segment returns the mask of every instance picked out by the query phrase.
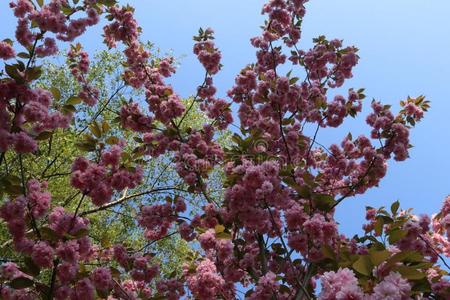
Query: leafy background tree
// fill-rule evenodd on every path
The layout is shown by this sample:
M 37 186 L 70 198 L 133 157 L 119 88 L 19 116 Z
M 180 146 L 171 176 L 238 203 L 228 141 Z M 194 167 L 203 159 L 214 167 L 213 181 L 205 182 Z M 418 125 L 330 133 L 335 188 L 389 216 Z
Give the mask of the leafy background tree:
M 36 87 L 51 90 L 55 99 L 54 106 L 56 110 L 62 108 L 75 114 L 71 128 L 52 132 L 44 132 L 38 138 L 42 143 L 39 152 L 23 159 L 24 170 L 27 178 L 37 178 L 48 181 L 54 205 L 59 206 L 75 211 L 79 205 L 80 193 L 71 186 L 69 180 L 73 159 L 82 155 L 98 141 L 108 144 L 114 144 L 121 140 L 126 141 L 127 155 L 131 155 L 141 141 L 136 133 L 120 129 L 118 117 L 121 105 L 132 99 L 142 99 L 144 92 L 132 90 L 125 86 L 122 78 L 123 68 L 123 54 L 117 51 L 101 51 L 96 53 L 86 79 L 100 91 L 99 102 L 95 107 L 80 105 L 81 99 L 77 96 L 81 88 L 80 84 L 73 77 L 67 63 L 68 57 L 63 53 L 51 60 L 47 60 L 42 67 L 42 76 L 34 83 Z M 144 160 L 147 167 L 143 185 L 136 189 L 127 190 L 122 194 L 115 195 L 116 204 L 103 209 L 96 208 L 88 201 L 83 201 L 77 210 L 88 216 L 92 226 L 89 236 L 103 247 L 110 247 L 115 244 L 132 245 L 154 255 L 161 263 L 163 274 L 180 273 L 185 257 L 192 251 L 191 247 L 177 235 L 172 235 L 156 243 L 147 244 L 136 221 L 136 217 L 141 206 L 156 202 L 168 196 L 182 196 L 192 205 L 190 214 L 194 215 L 201 207 L 201 199 L 187 192 L 188 187 L 179 177 L 174 169 L 173 158 L 170 154 Z M 17 155 L 9 153 L 4 157 L 3 174 L 9 174 L 1 179 L 6 183 L 2 187 L 2 202 L 8 197 L 15 196 L 21 193 L 20 184 L 20 168 Z M 199 109 L 198 105 L 192 97 L 184 100 L 187 106 L 193 104 L 193 108 L 185 119 L 184 127 L 198 128 L 208 119 Z M 6 261 L 14 257 L 6 224 L 2 222 L 0 226 L 1 234 L 2 256 Z M 209 181 L 209 191 L 217 199 L 221 199 L 223 174 L 217 167 Z M 218 134 L 218 140 L 225 146 L 229 141 L 231 132 L 223 131 Z M 178 190 L 176 195 L 171 191 L 172 186 Z M 159 59 L 156 55 L 153 59 L 157 63 Z M 148 44 L 149 49 L 154 50 L 152 45 Z

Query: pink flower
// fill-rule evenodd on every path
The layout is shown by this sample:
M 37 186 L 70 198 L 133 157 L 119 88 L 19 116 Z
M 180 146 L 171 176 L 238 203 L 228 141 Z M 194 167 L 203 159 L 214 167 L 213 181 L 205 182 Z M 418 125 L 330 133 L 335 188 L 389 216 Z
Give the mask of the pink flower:
M 22 275 L 23 273 L 21 272 L 16 264 L 11 262 L 9 262 L 2 264 L 0 267 L 0 277 L 2 277 L 8 280 L 12 280 Z
M 109 269 L 110 268 L 101 267 L 97 268 L 92 272 L 91 277 L 92 282 L 96 288 L 96 289 L 101 290 L 109 290 L 112 286 L 112 282 L 113 284 L 111 273 Z
M 36 50 L 36 55 L 39 57 L 44 57 L 54 55 L 58 52 L 58 49 L 55 40 L 52 38 L 45 38 L 44 43 L 43 45 L 37 47 Z
M 0 59 L 7 60 L 12 58 L 15 57 L 16 54 L 14 50 L 11 46 L 11 45 L 5 42 L 0 42 Z
M 79 246 L 76 240 L 72 240 L 60 244 L 56 249 L 56 253 L 58 257 L 67 262 L 73 263 L 77 262 L 80 256 L 79 255 Z
M 54 251 L 52 247 L 48 244 L 42 241 L 37 243 L 33 246 L 31 257 L 36 265 L 40 267 L 47 268 L 51 268 L 53 264 Z
M 392 272 L 382 280 L 383 281 L 378 284 L 374 287 L 374 296 L 376 299 L 397 300 L 408 299 L 411 291 L 411 287 L 407 280 L 403 279 L 399 273 Z
M 33 179 L 33 180 L 28 181 L 27 185 L 28 189 L 27 199 L 30 206 L 33 214 L 35 218 L 40 218 L 44 216 L 47 212 L 50 207 L 51 196 L 52 195 L 48 192 L 43 191 L 43 189 L 47 188 L 47 183 L 45 182 L 40 183 L 39 181 Z
M 19 153 L 28 153 L 33 152 L 37 150 L 37 144 L 35 140 L 27 134 L 25 132 L 22 132 L 18 133 L 12 134 L 12 139 L 15 151 Z
M 198 265 L 195 274 L 187 274 L 187 283 L 191 291 L 196 298 L 203 299 L 214 299 L 219 296 L 222 289 L 225 283 L 223 278 L 217 272 L 215 264 L 209 259 L 205 259 Z
M 258 283 L 254 291 L 250 296 L 248 299 L 252 300 L 265 299 L 269 299 L 276 295 L 279 287 L 279 283 L 277 281 L 276 276 L 273 272 L 269 272 L 263 276 L 259 279 Z
M 74 290 L 76 297 L 76 299 L 90 300 L 94 300 L 94 293 L 95 289 L 92 283 L 88 278 L 84 278 L 77 283 Z
M 336 272 L 325 272 L 320 278 L 322 286 L 322 290 L 319 296 L 319 300 L 334 300 L 338 299 L 342 300 L 351 299 L 362 300 L 364 295 L 362 291 L 358 286 L 358 282 L 353 271 L 346 268 L 340 269 Z
M 66 284 L 73 280 L 75 277 L 77 273 L 78 269 L 78 266 L 79 265 L 65 262 L 58 265 L 57 272 L 58 277 L 61 282 L 61 283 Z

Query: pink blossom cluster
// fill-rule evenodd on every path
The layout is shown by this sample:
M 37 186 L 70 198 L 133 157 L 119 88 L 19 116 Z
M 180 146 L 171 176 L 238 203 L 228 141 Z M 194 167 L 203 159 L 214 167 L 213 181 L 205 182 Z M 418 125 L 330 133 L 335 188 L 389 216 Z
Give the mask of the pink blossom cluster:
M 287 1 L 273 0 L 267 3 L 263 6 L 262 13 L 267 14 L 269 20 L 263 34 L 264 40 L 269 42 L 277 40 L 284 37 L 284 43 L 289 47 L 291 47 L 297 43 L 301 36 L 300 26 L 293 20 L 299 20 L 305 15 L 305 9 L 304 4 L 309 1 L 307 0 Z
M 315 261 L 322 259 L 323 257 L 321 250 L 324 246 L 332 246 L 338 238 L 337 224 L 332 220 L 330 215 L 325 215 L 316 212 L 314 215 L 306 217 L 303 223 L 295 226 L 296 229 L 291 231 L 288 237 L 288 242 L 291 247 L 301 253 L 310 260 Z M 288 209 L 285 213 L 291 220 L 296 214 Z M 305 217 L 304 215 L 300 214 L 300 218 Z M 311 246 L 307 246 L 312 240 Z
M 77 158 L 74 162 L 72 168 L 71 185 L 90 197 L 95 205 L 100 206 L 110 201 L 113 195 L 114 191 L 121 191 L 127 188 L 134 188 L 142 181 L 143 171 L 139 166 L 133 169 L 128 169 L 120 164 L 120 160 L 123 150 L 119 145 L 113 145 L 110 149 L 102 152 L 101 158 L 99 163 L 92 162 L 82 157 Z
M 15 263 L 11 262 L 7 262 L 0 266 L 0 277 L 8 280 L 12 280 L 19 277 L 26 277 L 26 275 L 22 272 L 19 270 L 19 266 Z
M 180 98 L 177 94 L 175 94 L 171 86 L 166 84 L 163 79 L 164 75 L 160 72 L 167 73 L 161 69 L 161 64 L 159 67 L 147 68 L 145 72 L 145 81 L 146 91 L 146 100 L 149 105 L 149 109 L 154 115 L 156 120 L 160 121 L 164 124 L 170 124 L 174 119 L 182 116 L 185 111 L 185 107 Z
M 408 151 L 409 147 L 409 130 L 403 123 L 396 121 L 399 118 L 395 118 L 393 114 L 389 111 L 389 106 L 383 106 L 380 102 L 373 101 L 372 106 L 374 112 L 367 117 L 367 123 L 374 128 L 371 133 L 372 138 L 382 139 L 386 139 L 382 149 L 385 156 L 388 158 L 394 153 L 394 160 L 402 161 L 409 157 Z
M 124 268 L 129 272 L 132 279 L 137 282 L 150 283 L 159 273 L 159 265 L 151 262 L 153 261 L 147 256 L 143 256 L 138 253 L 133 254 L 129 254 L 125 248 L 121 245 L 117 245 L 113 247 L 114 255 L 114 259 Z
M 147 61 L 150 56 L 150 54 L 138 40 L 140 32 L 140 29 L 133 15 L 134 10 L 130 6 L 124 7 L 112 6 L 108 12 L 110 13 L 109 18 L 111 23 L 103 27 L 104 32 L 105 42 L 110 48 L 116 47 L 117 42 L 123 42 L 126 46 L 124 53 L 127 59 L 127 68 L 124 73 L 125 81 L 134 88 L 141 88 L 149 79 L 150 70 L 147 66 Z M 167 66 L 168 61 L 163 61 L 160 67 L 165 76 L 169 76 L 172 70 L 171 66 Z
M 261 233 L 275 234 L 277 226 L 282 226 L 278 224 L 279 220 L 279 214 L 278 209 L 286 207 L 289 202 L 290 197 L 287 189 L 282 189 L 279 177 L 279 164 L 274 161 L 268 161 L 264 162 L 260 165 L 255 165 L 250 161 L 243 161 L 242 164 L 234 166 L 230 162 L 226 170 L 228 175 L 240 178 L 234 185 L 226 190 L 225 195 L 226 206 L 231 218 L 238 218 L 245 228 Z M 274 205 L 276 209 L 270 208 Z
M 186 206 L 182 198 L 178 198 L 174 203 L 167 202 L 164 204 L 160 204 L 147 206 L 143 206 L 140 213 L 138 217 L 138 222 L 141 227 L 147 228 L 144 234 L 147 239 L 152 240 L 156 240 L 161 238 L 167 235 L 168 231 L 172 225 L 178 218 L 178 213 L 182 213 L 186 210 Z
M 123 128 L 127 128 L 132 130 L 136 132 L 152 132 L 152 123 L 153 119 L 149 116 L 144 114 L 140 109 L 138 103 L 132 103 L 128 105 L 123 105 L 120 112 L 121 124 Z
M 36 151 L 38 147 L 37 143 L 34 137 L 43 132 L 53 130 L 57 128 L 64 128 L 68 127 L 72 116 L 71 114 L 63 114 L 57 111 L 50 111 L 53 99 L 53 95 L 50 92 L 40 88 L 33 89 L 8 80 L 0 83 L 0 135 L 1 139 L 0 144 L 0 149 L 3 153 L 12 147 L 17 153 L 27 153 Z M 20 109 L 14 109 L 15 106 L 7 105 L 14 98 Z
M 431 237 L 427 234 L 430 230 L 430 219 L 427 215 L 423 215 L 418 218 L 413 218 L 409 220 L 403 225 L 402 229 L 406 231 L 406 235 L 395 244 L 402 251 L 417 251 L 427 258 L 431 261 L 435 262 L 439 259 L 436 253 L 429 245 L 434 244 Z
M 88 219 L 80 217 L 68 212 L 62 207 L 55 207 L 49 215 L 48 218 L 49 227 L 60 237 L 62 237 L 67 234 L 75 236 L 80 232 L 88 229 L 89 223 Z
M 147 62 L 151 54 L 137 41 L 133 41 L 128 43 L 128 48 L 123 52 L 127 58 L 127 69 L 124 73 L 124 77 L 127 83 L 131 86 L 135 88 L 139 88 L 143 86 L 147 81 L 150 73 L 147 66 Z M 165 64 L 169 61 L 164 61 L 159 67 L 160 73 L 164 76 L 169 76 L 171 68 Z
M 361 111 L 362 107 L 362 103 L 360 99 L 358 94 L 354 91 L 350 89 L 348 100 L 346 100 L 343 96 L 339 95 L 334 97 L 334 100 L 328 103 L 328 108 L 326 112 L 326 117 L 327 125 L 331 127 L 337 127 L 343 123 L 345 117 L 347 117 L 350 113 L 355 114 Z
M 37 47 L 36 48 L 36 54 L 38 57 L 42 57 L 51 56 L 57 54 L 58 50 L 55 39 L 51 38 L 45 38 L 43 44 Z
M 7 286 L 4 286 L 0 287 L 0 294 L 2 298 L 2 299 L 9 300 L 21 299 L 22 300 L 32 300 L 39 296 L 38 295 L 35 291 L 31 291 L 27 289 L 20 289 L 16 290 L 11 288 Z
M 55 34 L 57 39 L 64 41 L 72 41 L 77 37 L 81 35 L 85 32 L 87 27 L 95 25 L 99 22 L 99 17 L 97 11 L 88 4 L 84 8 L 86 11 L 86 17 L 75 19 L 70 18 L 71 14 L 67 15 L 62 11 L 69 6 L 66 1 L 58 0 L 53 0 L 39 8 L 34 6 L 29 0 L 18 0 L 10 2 L 10 6 L 13 10 L 15 15 L 18 19 L 18 24 L 16 32 L 16 38 L 23 46 L 27 47 L 32 45 L 35 39 L 41 40 L 46 32 L 51 32 Z M 57 50 L 56 44 L 53 38 L 46 38 L 43 45 L 37 47 L 38 56 L 46 56 L 55 54 Z M 39 30 L 39 32 L 33 33 L 31 24 L 34 24 Z
M 139 40 L 141 31 L 129 6 L 121 7 L 112 2 L 86 0 L 72 6 L 66 0 L 49 0 L 38 7 L 28 0 L 17 0 L 10 4 L 18 21 L 16 40 L 27 48 L 30 67 L 20 62 L 12 66 L 0 83 L 0 152 L 12 149 L 20 155 L 38 150 L 37 138 L 39 134 L 69 125 L 71 116 L 52 111 L 52 92 L 30 87 L 39 69 L 32 64 L 36 58 L 57 53 L 56 40 L 71 41 L 85 32 L 86 28 L 99 22 L 99 14 L 106 12 L 109 23 L 104 27 L 104 41 L 111 48 L 123 43 L 125 57 L 123 79 L 128 86 L 145 91 L 148 112 L 132 101 L 122 106 L 119 113 L 122 127 L 142 135 L 142 144 L 136 150 L 147 156 L 172 155 L 177 173 L 189 186 L 189 192 L 201 194 L 208 203 L 189 223 L 181 214 L 190 211 L 181 196 L 167 197 L 165 203 L 142 206 L 136 221 L 150 242 L 142 249 L 127 249 L 123 244 L 104 249 L 89 239 L 89 221 L 79 212 L 72 213 L 59 206 L 52 209 L 46 183 L 31 178 L 23 188 L 22 196 L 13 197 L 0 207 L 0 215 L 10 232 L 14 249 L 31 264 L 51 275 L 51 284 L 43 287 L 49 298 L 64 299 L 116 299 L 181 298 L 188 292 L 198 299 L 235 299 L 236 283 L 249 290 L 246 296 L 250 299 L 292 299 L 307 293 L 314 293 L 317 279 L 322 286 L 319 299 L 405 299 L 417 295 L 412 284 L 386 263 L 380 263 L 362 281 L 355 263 L 336 271 L 335 266 L 373 250 L 359 238 L 349 239 L 339 234 L 333 208 L 347 197 L 362 193 L 378 184 L 386 173 L 388 159 L 405 160 L 408 156 L 410 126 L 421 119 L 426 107 L 417 100 L 408 99 L 397 117 L 392 114 L 389 107 L 374 101 L 367 122 L 372 128 L 371 138 L 382 144 L 378 149 L 365 135 L 355 139 L 349 134 L 339 145 L 323 146 L 316 139 L 320 128 L 341 126 L 346 118 L 362 111 L 363 92 L 350 89 L 346 97 L 329 92 L 350 78 L 359 58 L 355 47 L 345 47 L 339 39 L 328 40 L 322 36 L 313 40 L 314 46 L 307 51 L 298 49 L 306 0 L 269 0 L 261 12 L 267 16 L 261 35 L 250 40 L 256 51 L 255 63 L 247 65 L 236 77 L 234 86 L 228 91 L 228 97 L 238 105 L 241 133 L 234 136 L 231 149 L 223 149 L 216 140 L 216 130 L 226 129 L 232 122 L 231 103 L 217 97 L 212 77 L 220 70 L 221 53 L 214 43 L 212 30 L 201 31 L 192 50 L 206 70 L 205 82 L 198 88 L 195 99 L 211 121 L 198 129 L 186 128 L 184 121 L 191 108 L 186 108 L 180 97 L 165 80 L 175 72 L 173 58 L 150 60 L 150 52 Z M 449 282 L 435 264 L 440 254 L 450 256 L 450 200 L 446 199 L 441 213 L 431 220 L 427 217 L 415 218 L 404 212 L 392 217 L 405 223 L 386 222 L 367 240 L 371 242 L 386 230 L 398 230 L 405 234 L 386 249 L 389 260 L 404 252 L 418 253 L 423 259 L 422 266 L 433 294 L 448 298 Z M 86 195 L 100 211 L 109 205 L 114 193 L 139 186 L 143 178 L 144 167 L 126 158 L 123 141 L 110 147 L 100 143 L 97 160 L 79 157 L 72 164 L 71 185 L 81 192 L 79 208 Z M 202 257 L 189 259 L 182 273 L 170 278 L 164 275 L 147 251 L 151 244 L 176 233 L 187 241 L 198 240 Z M 16 264 L 8 263 L 1 268 L 1 297 L 7 299 L 35 299 L 39 297 L 40 277 L 32 277 Z M 78 45 L 72 47 L 68 55 L 72 74 L 81 84 L 80 98 L 88 105 L 96 104 L 100 92 L 88 84 L 89 57 Z M 221 202 L 208 195 L 207 183 L 212 169 L 224 165 L 224 196 Z M 381 211 L 369 210 L 366 215 L 369 223 L 364 227 L 368 234 L 378 229 Z M 16 55 L 8 40 L 0 43 L 0 58 L 6 60 Z M 21 277 L 33 280 L 32 287 L 14 290 L 14 280 Z M 297 68 L 284 76 L 285 63 L 290 63 Z M 313 137 L 306 136 L 306 126 L 317 128 Z M 397 260 L 394 267 L 412 267 Z M 74 20 L 83 10 L 86 16 Z
M 147 285 L 143 282 L 136 281 L 129 279 L 122 281 L 121 285 L 114 285 L 114 296 L 109 296 L 110 299 L 136 299 L 147 298 L 151 297 L 152 289 Z
M 276 294 L 279 288 L 279 283 L 277 279 L 276 280 L 276 276 L 277 275 L 272 272 L 268 272 L 268 273 L 261 277 L 260 278 L 256 287 L 254 291 L 248 298 L 248 299 L 252 300 L 263 299 L 267 299 L 272 297 L 272 295 Z
M 404 108 L 406 114 L 414 119 L 418 121 L 421 120 L 424 115 L 424 110 L 413 102 L 411 101 L 406 104 Z
M 384 299 L 395 300 L 410 299 L 411 286 L 406 279 L 402 278 L 400 274 L 392 272 L 381 280 L 373 289 L 373 294 L 365 294 L 358 285 L 358 281 L 354 273 L 345 267 L 344 269 L 340 269 L 336 272 L 325 272 L 320 278 L 322 286 L 322 290 L 318 299 L 325 300 L 345 299 L 368 300 L 380 300 Z
M 208 74 L 213 75 L 217 73 L 220 69 L 221 52 L 216 48 L 214 42 L 212 41 L 213 37 L 212 36 L 214 32 L 211 28 L 207 28 L 203 34 L 199 36 L 200 41 L 195 44 L 193 50 L 194 54 L 196 54 L 199 60 L 208 73 Z
M 109 268 L 101 267 L 97 267 L 91 274 L 91 280 L 93 284 L 96 288 L 98 290 L 108 290 L 112 288 L 113 282 L 111 272 Z
M 40 218 L 44 216 L 47 212 L 50 207 L 51 197 L 51 193 L 44 191 L 48 186 L 47 182 L 40 182 L 34 179 L 27 182 L 27 198 L 28 206 L 32 213 L 35 218 Z
M 105 26 L 104 29 L 105 43 L 111 48 L 115 47 L 117 42 L 120 41 L 125 43 L 134 41 L 138 38 L 139 34 L 139 30 L 138 25 L 133 15 L 133 9 L 130 7 L 122 7 L 114 6 L 109 9 L 110 18 L 114 22 Z
M 204 84 L 198 88 L 198 95 L 203 101 L 200 105 L 200 110 L 205 111 L 208 117 L 213 120 L 213 125 L 222 130 L 227 128 L 229 124 L 233 123 L 233 118 L 231 113 L 230 104 L 226 100 L 222 99 L 215 98 L 216 89 L 213 84 L 213 80 L 212 77 L 207 77 Z
M 87 105 L 92 106 L 96 104 L 99 96 L 99 90 L 88 83 L 86 76 L 89 70 L 89 57 L 87 53 L 81 49 L 81 45 L 77 44 L 76 46 L 71 46 L 71 49 L 68 54 L 68 58 L 71 65 L 71 73 L 81 85 L 81 90 L 78 95 Z
M 199 235 L 197 239 L 202 247 L 206 252 L 208 257 L 216 258 L 216 266 L 224 269 L 231 264 L 234 263 L 233 254 L 234 245 L 230 240 L 218 238 L 216 234 L 214 229 L 210 229 L 205 232 Z M 226 277 L 228 272 L 225 272 Z
M 41 183 L 36 180 L 30 180 L 27 185 L 27 194 L 20 196 L 15 199 L 10 200 L 4 203 L 0 208 L 0 216 L 7 224 L 8 229 L 13 238 L 17 251 L 21 252 L 30 253 L 33 246 L 32 241 L 26 237 L 27 224 L 30 220 L 40 219 L 46 214 L 50 206 L 51 195 L 43 190 L 48 186 L 46 182 Z
M 380 180 L 385 176 L 387 168 L 386 160 L 384 156 L 378 153 L 376 149 L 368 138 L 364 136 L 360 136 L 353 140 L 352 136 L 347 136 L 341 143 L 341 147 L 335 144 L 331 145 L 329 149 L 331 155 L 327 156 L 325 160 L 320 158 L 324 150 L 319 150 L 313 154 L 318 157 L 316 164 L 321 171 L 322 175 L 321 182 L 324 186 L 329 186 L 328 190 L 333 194 L 358 193 L 364 193 L 369 187 L 377 186 Z M 365 174 L 366 181 L 364 185 L 357 184 Z
M 0 44 L 0 59 L 7 60 L 15 57 L 16 54 L 14 50 L 10 44 L 4 41 L 1 41 Z
M 199 263 L 196 267 L 195 272 L 192 273 L 186 270 L 187 283 L 191 292 L 196 298 L 208 300 L 217 299 L 222 293 L 226 294 L 227 293 L 224 289 L 225 281 L 217 271 L 215 264 L 210 259 L 205 259 Z
M 183 298 L 186 292 L 182 282 L 178 280 L 174 279 L 165 279 L 161 280 L 156 283 L 156 287 L 159 294 L 163 295 L 165 297 L 169 300 L 174 300 Z
M 224 154 L 219 144 L 218 144 L 213 140 L 214 136 L 214 132 L 212 126 L 205 125 L 202 131 L 195 132 L 189 135 L 185 143 L 181 144 L 178 151 L 175 154 L 176 169 L 179 175 L 184 179 L 186 183 L 192 186 L 198 185 L 198 177 L 205 177 L 219 161 L 223 159 Z

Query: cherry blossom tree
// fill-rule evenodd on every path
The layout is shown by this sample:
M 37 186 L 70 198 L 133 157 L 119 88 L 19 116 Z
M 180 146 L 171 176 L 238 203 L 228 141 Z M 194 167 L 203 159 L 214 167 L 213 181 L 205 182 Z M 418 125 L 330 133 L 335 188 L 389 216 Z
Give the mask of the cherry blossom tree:
M 261 11 L 266 17 L 261 34 L 250 41 L 256 52 L 255 61 L 242 68 L 224 100 L 217 96 L 213 77 L 221 70 L 221 51 L 215 46 L 213 29 L 201 29 L 194 38 L 193 53 L 204 68 L 204 81 L 199 83 L 196 95 L 186 103 L 166 81 L 176 71 L 171 57 L 154 61 L 140 38 L 141 31 L 129 6 L 119 6 L 115 0 L 56 0 L 46 1 L 16 0 L 10 6 L 18 20 L 15 40 L 7 39 L 0 43 L 0 58 L 6 62 L 0 81 L 0 165 L 2 169 L 2 188 L 8 195 L 0 209 L 0 214 L 10 234 L 15 256 L 2 258 L 5 262 L 1 268 L 1 296 L 6 299 L 176 299 L 184 297 L 196 299 L 421 299 L 449 299 L 450 293 L 445 258 L 449 256 L 450 198 L 445 199 L 442 211 L 432 217 L 413 215 L 411 210 L 401 210 L 398 201 L 388 209 L 368 207 L 363 236 L 347 237 L 339 232 L 334 213 L 339 204 L 378 185 L 386 173 L 388 160 L 403 161 L 409 157 L 409 131 L 430 107 L 424 96 L 402 100 L 400 111 L 394 114 L 389 106 L 372 100 L 372 112 L 365 118 L 372 131 L 366 136 L 346 135 L 327 147 L 316 140 L 318 130 L 341 126 L 346 118 L 359 116 L 365 96 L 363 89 L 341 90 L 358 62 L 358 49 L 338 39 L 316 38 L 312 49 L 299 49 L 302 21 L 306 11 L 306 0 L 269 0 Z M 89 56 L 75 40 L 96 23 L 105 18 L 104 41 L 109 48 L 119 47 L 125 56 L 123 78 L 127 86 L 143 93 L 143 98 L 126 101 L 116 113 L 120 129 L 137 135 L 137 144 L 128 152 L 126 139 L 115 139 L 94 121 L 78 143 L 86 153 L 73 160 L 67 179 L 77 192 L 78 205 L 72 210 L 53 204 L 47 181 L 27 176 L 24 159 L 38 159 L 41 146 L 55 133 L 73 125 L 73 114 L 81 107 L 99 105 L 100 92 L 86 77 L 90 67 Z M 155 204 L 141 203 L 135 221 L 148 243 L 142 249 L 124 243 L 103 247 L 90 238 L 90 216 L 127 201 L 126 191 L 147 187 L 143 179 L 147 166 L 142 159 L 168 155 L 177 173 L 187 186 L 187 193 L 175 189 Z M 58 53 L 57 44 L 70 43 L 68 67 L 82 89 L 62 106 L 52 105 L 59 92 L 36 87 L 32 84 L 41 76 L 40 59 Z M 192 245 L 181 271 L 167 275 L 162 273 L 150 250 L 154 243 L 176 234 Z M 224 146 L 217 142 L 217 132 L 233 125 L 232 104 L 237 107 L 239 132 L 234 133 L 231 144 Z M 186 117 L 197 104 L 208 118 L 201 127 L 186 126 Z M 223 171 L 223 192 L 211 191 L 210 176 L 217 168 Z M 21 176 L 10 176 L 4 162 L 13 155 Z M 190 194 L 203 200 L 201 211 L 191 217 Z M 80 209 L 87 201 L 94 207 L 89 210 Z M 312 135 L 307 134 L 307 126 L 315 128 Z

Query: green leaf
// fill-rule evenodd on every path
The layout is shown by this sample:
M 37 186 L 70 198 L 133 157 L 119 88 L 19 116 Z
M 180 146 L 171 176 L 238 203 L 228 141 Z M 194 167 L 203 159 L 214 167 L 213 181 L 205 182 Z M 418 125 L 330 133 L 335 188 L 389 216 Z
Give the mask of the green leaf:
M 301 197 L 305 199 L 310 199 L 311 197 L 311 190 L 309 186 L 305 185 L 295 188 L 299 195 Z
M 58 101 L 61 99 L 61 94 L 60 90 L 54 87 L 52 87 L 51 89 L 50 87 L 50 92 L 51 92 L 55 100 Z
M 110 293 L 106 290 L 104 290 L 96 289 L 97 295 L 100 299 L 107 299 L 109 294 Z
M 73 113 L 77 111 L 75 107 L 73 105 L 69 105 L 67 104 L 62 107 L 63 112 L 68 112 Z
M 332 196 L 331 195 L 323 194 L 314 194 L 312 198 L 313 201 L 316 207 L 321 210 L 326 212 L 330 210 L 336 202 Z
M 284 285 L 280 285 L 279 290 L 281 293 L 285 293 L 287 294 L 291 293 L 291 288 L 287 287 L 289 286 Z
M 64 4 L 61 9 L 63 13 L 67 16 L 73 13 L 73 9 L 69 6 L 65 6 Z
M 300 79 L 298 77 L 294 77 L 290 79 L 289 82 L 290 84 L 294 84 Z
M 328 258 L 335 260 L 336 258 L 336 256 L 333 249 L 328 245 L 324 245 L 322 248 L 322 252 L 325 257 Z
M 357 271 L 359 273 L 364 275 L 369 276 L 372 274 L 373 265 L 369 256 L 367 255 L 362 255 L 358 258 L 359 259 L 352 264 L 353 269 Z
M 41 132 L 37 137 L 36 135 L 35 140 L 42 141 L 42 140 L 46 140 L 50 138 L 52 136 L 53 132 L 45 131 L 43 132 Z
M 112 6 L 116 5 L 117 1 L 115 0 L 104 0 L 102 1 L 104 5 L 108 7 L 112 7 Z
M 377 217 L 377 220 L 374 226 L 374 230 L 376 235 L 379 236 L 383 233 L 384 219 L 380 217 Z
M 22 187 L 19 183 L 18 185 L 14 184 L 9 184 L 5 186 L 5 192 L 12 196 L 16 196 L 22 194 Z
M 93 134 L 98 138 L 100 138 L 102 135 L 102 131 L 99 125 L 95 120 L 93 123 L 89 125 L 90 130 L 92 133 Z
M 118 143 L 119 143 L 119 139 L 117 137 L 113 136 L 110 136 L 112 137 L 108 137 L 106 140 L 106 143 L 110 145 L 114 145 Z
M 76 234 L 73 235 L 73 237 L 77 239 L 80 238 L 84 237 L 88 235 L 89 231 L 88 229 L 81 229 L 79 230 L 78 230 Z
M 215 229 L 215 233 L 217 234 L 221 233 L 225 231 L 225 227 L 223 225 L 219 224 L 217 224 L 214 229 Z
M 40 273 L 40 268 L 35 264 L 31 258 L 31 257 L 25 257 L 24 259 L 25 267 L 24 269 L 20 269 L 25 273 L 31 275 L 35 277 L 39 275 Z
M 50 294 L 50 287 L 47 285 L 40 283 L 36 283 L 36 289 L 41 295 L 43 300 L 44 299 L 48 299 Z
M 219 232 L 221 233 L 216 233 L 216 238 L 221 239 L 230 239 L 232 238 L 231 233 L 225 232 Z
M 52 229 L 48 227 L 42 227 L 40 230 L 40 232 L 42 236 L 43 239 L 50 241 L 58 241 L 59 239 L 59 237 L 57 233 Z
M 95 142 L 93 143 L 89 141 L 84 141 L 86 142 L 81 142 L 75 143 L 75 146 L 79 149 L 83 151 L 91 152 L 96 150 L 96 144 Z
M 387 260 L 386 264 L 386 268 L 388 268 L 392 267 L 398 262 L 408 262 L 406 261 L 413 262 L 422 262 L 423 258 L 423 257 L 419 252 L 415 251 L 404 251 L 397 253 Z
M 110 271 L 113 278 L 118 279 L 119 279 L 121 274 L 119 270 L 113 267 L 110 267 Z
M 390 244 L 394 244 L 401 239 L 407 235 L 407 231 L 399 229 L 394 229 L 389 232 L 389 236 L 388 239 Z
M 396 267 L 394 270 L 399 272 L 402 276 L 404 278 L 411 280 L 419 280 L 425 278 L 426 274 L 425 272 L 417 270 L 415 267 L 403 266 L 398 266 L 400 267 Z
M 9 285 L 13 288 L 16 289 L 22 289 L 27 288 L 33 286 L 34 282 L 34 281 L 25 277 L 21 277 L 14 279 L 11 281 Z
M 5 70 L 8 75 L 13 79 L 14 79 L 19 82 L 22 82 L 23 80 L 21 76 L 18 72 L 17 67 L 17 65 L 11 65 L 5 64 Z
M 80 97 L 76 96 L 71 96 L 66 102 L 67 105 L 74 105 L 78 104 L 82 102 L 82 99 Z
M 387 259 L 390 255 L 389 251 L 385 250 L 381 250 L 383 251 L 374 251 L 369 253 L 370 259 L 374 266 L 378 266 L 379 265 Z
M 102 124 L 101 128 L 103 133 L 106 133 L 111 130 L 111 127 L 107 121 L 103 121 Z
M 14 41 L 8 38 L 4 39 L 3 38 L 3 42 L 7 43 L 8 45 L 13 46 L 14 42 Z
M 36 0 L 39 6 L 42 7 L 44 4 L 44 0 Z
M 393 215 L 396 215 L 398 211 L 400 204 L 400 203 L 398 200 L 392 204 L 391 207 L 391 211 Z
M 281 243 L 273 243 L 271 246 L 271 247 L 274 252 L 275 253 L 279 255 L 284 255 L 286 252 Z
M 29 59 L 30 57 L 31 56 L 27 53 L 25 52 L 21 52 L 16 55 L 19 57 L 25 59 Z
M 41 67 L 33 67 L 35 68 L 31 68 L 26 71 L 26 77 L 30 80 L 35 80 L 39 78 L 41 76 L 42 72 Z

